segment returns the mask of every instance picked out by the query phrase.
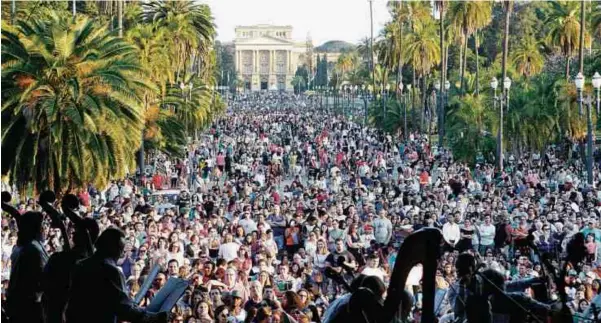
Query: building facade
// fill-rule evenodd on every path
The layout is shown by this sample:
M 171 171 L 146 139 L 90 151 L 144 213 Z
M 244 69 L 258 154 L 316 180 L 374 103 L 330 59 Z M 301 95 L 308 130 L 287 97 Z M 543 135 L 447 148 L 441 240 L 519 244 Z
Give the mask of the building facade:
M 298 66 L 302 65 L 302 61 L 307 49 L 307 41 L 299 42 L 292 40 L 292 26 L 260 25 L 253 26 L 239 26 L 235 28 L 236 37 L 234 41 L 235 55 L 234 59 L 237 74 L 242 79 L 245 90 L 256 91 L 267 90 L 278 91 L 293 91 L 292 80 Z

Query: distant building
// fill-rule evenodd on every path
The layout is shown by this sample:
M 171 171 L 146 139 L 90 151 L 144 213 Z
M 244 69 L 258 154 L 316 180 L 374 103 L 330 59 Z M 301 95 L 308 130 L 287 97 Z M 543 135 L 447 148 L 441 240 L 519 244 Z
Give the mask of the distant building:
M 307 41 L 292 41 L 292 26 L 261 25 L 239 26 L 235 28 L 236 37 L 234 41 L 236 73 L 243 79 L 244 89 L 252 91 L 267 90 L 276 90 L 293 91 L 292 80 L 298 66 L 303 65 L 302 59 L 307 52 Z
M 314 47 L 310 38 L 302 41 L 296 41 L 292 39 L 293 26 L 282 26 L 261 24 L 249 26 L 236 26 L 235 31 L 236 36 L 233 42 L 235 67 L 237 75 L 242 79 L 245 90 L 255 91 L 266 90 L 274 90 L 293 91 L 292 80 L 298 67 L 307 63 L 307 46 Z M 317 57 L 326 58 L 329 66 L 334 66 L 342 53 L 355 49 L 355 45 L 342 41 L 327 41 L 320 46 L 313 48 L 312 63 L 313 73 L 315 73 Z

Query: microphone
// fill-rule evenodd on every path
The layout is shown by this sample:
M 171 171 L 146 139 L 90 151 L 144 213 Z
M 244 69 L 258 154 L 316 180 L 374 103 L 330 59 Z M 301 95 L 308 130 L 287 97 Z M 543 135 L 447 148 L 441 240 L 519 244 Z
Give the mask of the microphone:
M 345 257 L 343 256 L 339 256 L 337 259 L 337 266 L 343 268 L 347 273 L 352 274 L 353 274 L 353 268 L 349 266 L 345 263 L 346 261 Z
M 345 280 L 341 273 L 340 273 L 336 271 L 331 267 L 326 267 L 324 271 L 324 274 L 327 278 L 331 279 L 339 284 L 343 285 L 347 290 L 347 291 L 352 292 L 352 289 L 348 282 Z

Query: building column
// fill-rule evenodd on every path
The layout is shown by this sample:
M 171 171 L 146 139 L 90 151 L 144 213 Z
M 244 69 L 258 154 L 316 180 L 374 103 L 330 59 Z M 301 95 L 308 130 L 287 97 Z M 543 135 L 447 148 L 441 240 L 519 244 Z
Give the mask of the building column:
M 292 73 L 291 55 L 291 50 L 288 50 L 287 55 L 287 61 L 288 69 L 288 73 Z
M 274 74 L 275 72 L 274 63 L 275 65 L 275 59 L 274 55 L 275 51 L 274 50 L 270 50 L 270 67 L 269 72 L 270 74 Z
M 258 55 L 259 57 L 259 51 L 257 50 L 253 50 L 254 54 L 253 59 L 254 57 L 253 64 L 253 70 L 255 74 L 258 73 L 259 69 L 259 60 Z
M 240 53 L 237 49 L 235 52 L 235 70 L 238 74 L 239 73 L 241 69 L 240 67 L 239 56 L 240 58 Z

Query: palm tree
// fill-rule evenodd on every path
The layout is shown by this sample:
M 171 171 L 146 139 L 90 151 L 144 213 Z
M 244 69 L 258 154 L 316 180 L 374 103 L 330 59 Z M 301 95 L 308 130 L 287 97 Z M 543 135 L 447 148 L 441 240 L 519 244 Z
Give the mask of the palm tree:
M 482 152 L 486 157 L 489 152 L 494 151 L 494 140 L 492 136 L 498 125 L 497 118 L 495 111 L 488 108 L 487 99 L 485 95 L 466 94 L 462 97 L 454 97 L 450 103 L 451 109 L 448 114 L 447 128 L 450 135 L 449 140 L 455 156 L 460 160 L 473 163 L 478 152 Z
M 353 56 L 352 52 L 350 53 L 344 53 L 339 56 L 336 64 L 336 68 L 341 72 L 343 79 L 346 74 L 349 71 L 353 68 L 356 62 L 356 60 Z
M 422 101 L 421 118 L 420 125 L 423 121 L 426 103 L 426 98 L 427 76 L 433 67 L 441 61 L 436 24 L 430 19 L 429 23 L 423 21 L 416 27 L 415 31 L 409 34 L 406 41 L 406 45 L 403 50 L 404 54 L 404 60 L 413 66 L 420 76 L 422 81 Z
M 190 0 L 153 0 L 143 4 L 143 10 L 141 18 L 145 22 L 165 24 L 171 15 L 180 16 L 184 16 L 186 21 L 192 25 L 199 37 L 208 40 L 212 40 L 215 35 L 215 28 L 210 10 L 208 6 L 204 4 L 200 4 Z
M 559 49 L 563 56 L 564 55 L 566 60 L 565 75 L 566 79 L 569 79 L 570 71 L 570 61 L 579 43 L 580 37 L 580 17 L 579 19 L 580 8 L 577 2 L 567 1 L 555 1 L 550 3 L 546 15 L 545 24 L 549 29 L 547 41 L 549 45 Z M 584 31 L 584 42 L 590 45 L 590 34 Z
M 559 132 L 559 113 L 555 103 L 555 83 L 553 79 L 544 74 L 533 78 L 526 82 L 517 85 L 522 87 L 514 90 L 515 95 L 512 96 L 510 106 L 521 107 L 518 109 L 509 109 L 507 117 L 507 128 L 510 139 L 509 144 L 517 155 L 525 148 L 536 151 L 541 152 L 548 144 L 556 139 L 560 139 Z
M 520 74 L 526 77 L 531 77 L 541 72 L 544 66 L 544 56 L 540 53 L 541 44 L 532 35 L 526 38 L 521 40 L 513 50 L 511 54 L 511 61 Z
M 449 14 L 452 24 L 462 31 L 462 36 L 461 38 L 462 44 L 463 63 L 461 71 L 461 77 L 460 81 L 462 93 L 465 93 L 463 85 L 466 66 L 467 46 L 467 41 L 470 36 L 474 34 L 475 40 L 475 46 L 474 50 L 476 55 L 476 95 L 478 95 L 479 90 L 478 73 L 479 75 L 478 58 L 478 49 L 479 45 L 477 31 L 490 23 L 492 16 L 492 7 L 490 2 L 484 1 L 460 1 L 458 2 L 453 2 L 449 10 Z
M 122 178 L 134 169 L 135 157 L 133 151 L 139 147 L 143 122 L 141 93 L 152 87 L 142 66 L 136 48 L 110 33 L 106 27 L 100 27 L 91 20 L 81 17 L 74 21 L 70 18 L 55 15 L 50 19 L 18 22 L 16 27 L 2 30 L 2 147 L 2 173 L 7 175 L 23 191 L 31 184 L 36 191 L 51 189 L 57 192 L 63 192 L 92 183 L 101 188 L 111 179 Z
M 215 35 L 215 28 L 210 10 L 208 6 L 203 4 L 199 4 L 188 0 L 179 1 L 169 0 L 155 0 L 142 4 L 141 21 L 152 24 L 158 29 L 162 27 L 167 29 L 168 37 L 165 39 L 171 43 L 169 47 L 172 51 L 174 70 L 176 71 L 174 83 L 178 84 L 181 80 L 186 78 L 185 74 L 188 68 L 195 63 L 199 66 L 209 66 L 212 59 L 210 56 L 212 42 Z
M 393 45 L 393 50 L 390 54 L 391 56 L 396 58 L 397 72 L 397 84 L 402 83 L 402 75 L 403 61 L 402 56 L 403 40 L 404 34 L 403 36 L 404 23 L 408 18 L 408 11 L 403 9 L 403 1 L 390 1 L 388 4 L 389 10 L 393 19 L 390 28 Z M 400 91 L 397 87 L 397 100 L 399 99 Z

